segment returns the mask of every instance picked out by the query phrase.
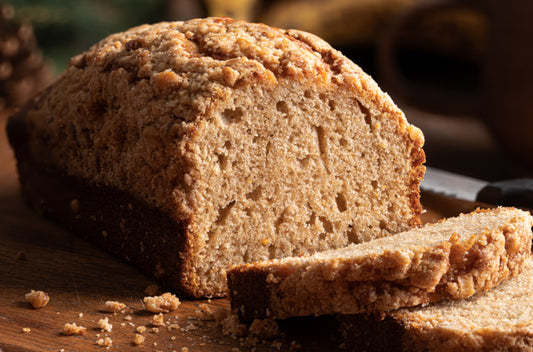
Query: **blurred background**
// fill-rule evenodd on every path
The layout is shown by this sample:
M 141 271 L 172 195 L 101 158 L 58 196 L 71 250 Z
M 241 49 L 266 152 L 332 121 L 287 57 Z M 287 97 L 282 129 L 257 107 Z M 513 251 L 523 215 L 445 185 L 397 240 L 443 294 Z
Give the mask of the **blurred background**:
M 427 165 L 438 167 L 488 180 L 498 180 L 511 177 L 533 176 L 533 158 L 531 153 L 520 153 L 525 149 L 499 137 L 498 128 L 487 122 L 479 108 L 483 103 L 478 98 L 486 84 L 485 65 L 493 43 L 490 30 L 494 20 L 486 13 L 459 6 L 438 8 L 421 15 L 412 10 L 429 5 L 434 6 L 435 1 L 416 0 L 128 0 L 17 0 L 2 4 L 0 15 L 0 109 L 12 110 L 45 86 L 65 68 L 69 58 L 85 50 L 105 36 L 141 24 L 209 16 L 225 16 L 263 23 L 282 28 L 295 28 L 311 32 L 323 38 L 350 58 L 372 76 L 406 113 L 409 121 L 422 129 L 426 137 Z M 525 4 L 528 0 L 513 2 Z M 501 116 L 505 124 L 507 116 Z

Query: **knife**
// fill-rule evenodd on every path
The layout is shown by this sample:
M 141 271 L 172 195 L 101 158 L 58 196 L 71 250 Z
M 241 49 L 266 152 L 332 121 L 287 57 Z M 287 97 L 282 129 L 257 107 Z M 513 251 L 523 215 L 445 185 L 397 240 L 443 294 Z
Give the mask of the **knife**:
M 428 191 L 442 194 L 463 200 L 481 202 L 496 205 L 521 207 L 533 209 L 533 179 L 525 178 L 512 179 L 495 182 L 489 182 L 443 170 L 430 167 L 426 167 L 426 172 L 420 187 L 423 191 Z

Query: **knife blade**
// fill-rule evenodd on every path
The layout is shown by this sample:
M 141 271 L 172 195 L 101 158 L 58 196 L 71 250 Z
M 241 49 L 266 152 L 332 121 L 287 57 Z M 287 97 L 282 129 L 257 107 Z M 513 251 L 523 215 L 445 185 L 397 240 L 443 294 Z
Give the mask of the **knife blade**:
M 533 179 L 525 178 L 512 179 L 495 182 L 490 182 L 430 167 L 426 167 L 426 172 L 420 187 L 423 191 L 428 191 L 445 195 L 464 200 L 481 202 L 494 205 L 523 207 L 533 209 Z

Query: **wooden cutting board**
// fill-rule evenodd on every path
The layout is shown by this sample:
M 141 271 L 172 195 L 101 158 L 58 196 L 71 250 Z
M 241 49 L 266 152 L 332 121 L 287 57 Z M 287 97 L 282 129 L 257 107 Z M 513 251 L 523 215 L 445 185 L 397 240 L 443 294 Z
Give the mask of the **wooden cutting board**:
M 199 304 L 205 303 L 213 310 L 219 307 L 230 308 L 227 299 L 196 301 L 184 301 L 177 311 L 165 315 L 165 321 L 178 324 L 180 328 L 169 331 L 166 327 L 158 328 L 160 332 L 145 332 L 145 342 L 136 347 L 132 343 L 138 326 L 146 326 L 150 331 L 152 315 L 143 309 L 144 289 L 154 281 L 88 243 L 70 234 L 26 207 L 19 194 L 13 154 L 7 144 L 3 119 L 0 123 L 0 351 L 92 351 L 106 348 L 97 344 L 97 340 L 108 336 L 113 341 L 110 350 L 129 351 L 181 351 L 184 347 L 191 351 L 251 351 L 252 347 L 243 346 L 242 341 L 224 335 L 212 322 L 200 321 L 193 319 Z M 282 324 L 282 330 L 286 336 L 277 342 L 269 341 L 255 347 L 257 351 L 289 350 L 291 341 L 296 341 L 303 351 L 329 351 L 338 349 L 338 342 L 332 337 L 335 329 L 328 317 L 319 319 L 296 319 Z M 450 216 L 473 209 L 478 205 L 429 194 L 423 196 L 423 202 L 427 211 L 424 215 L 424 222 L 431 222 L 445 216 Z M 32 289 L 46 291 L 50 297 L 49 305 L 41 309 L 33 309 L 24 299 L 24 295 Z M 120 301 L 128 306 L 127 312 L 115 314 L 103 312 L 104 302 L 109 300 Z M 83 336 L 62 336 L 63 325 L 68 322 L 84 326 L 87 330 Z M 107 316 L 114 329 L 106 334 L 97 328 L 96 321 Z M 29 328 L 30 332 L 23 332 L 23 328 Z M 25 259 L 19 259 L 23 252 Z

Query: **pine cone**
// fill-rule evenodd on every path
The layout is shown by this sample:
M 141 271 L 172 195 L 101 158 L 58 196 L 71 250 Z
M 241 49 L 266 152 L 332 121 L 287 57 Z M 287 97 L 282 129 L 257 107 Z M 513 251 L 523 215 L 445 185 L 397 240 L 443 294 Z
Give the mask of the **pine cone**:
M 52 71 L 48 65 L 44 62 L 35 37 L 31 24 L 27 22 L 14 20 L 14 10 L 12 6 L 8 4 L 4 4 L 0 6 L 0 112 L 14 108 L 24 103 L 49 83 L 52 77 Z

